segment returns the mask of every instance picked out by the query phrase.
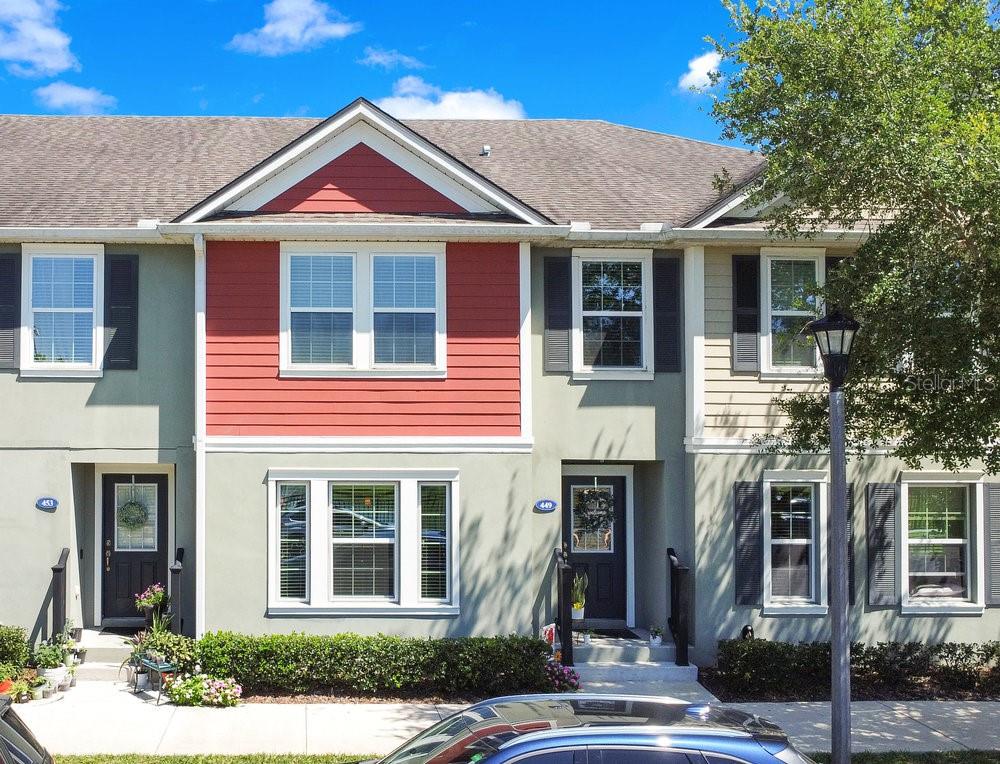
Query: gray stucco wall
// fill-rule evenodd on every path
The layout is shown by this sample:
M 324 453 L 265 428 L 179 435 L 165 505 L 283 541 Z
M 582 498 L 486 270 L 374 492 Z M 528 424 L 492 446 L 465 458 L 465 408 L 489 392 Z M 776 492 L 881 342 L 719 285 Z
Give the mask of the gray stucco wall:
M 695 561 L 695 649 L 692 656 L 701 665 L 713 663 L 718 639 L 737 638 L 744 624 L 752 624 L 757 637 L 791 642 L 829 639 L 829 618 L 822 616 L 761 615 L 760 609 L 734 605 L 733 562 L 734 558 L 733 519 L 733 482 L 760 480 L 764 469 L 828 469 L 828 458 L 824 456 L 791 457 L 754 455 L 697 454 L 688 456 L 695 481 L 697 500 L 693 508 L 697 550 Z M 852 640 L 867 642 L 891 640 L 936 642 L 943 641 L 981 641 L 995 639 L 1000 631 L 1000 608 L 987 608 L 984 615 L 953 616 L 901 615 L 899 607 L 873 608 L 867 602 L 864 485 L 871 482 L 897 482 L 904 467 L 897 459 L 873 456 L 848 461 L 848 480 L 855 484 L 854 523 L 856 600 L 852 612 Z
M 0 581 L 4 582 L 0 602 L 0 622 L 25 624 L 44 636 L 42 624 L 50 618 L 46 603 L 51 571 L 62 546 L 71 548 L 68 586 L 69 614 L 76 624 L 91 623 L 93 598 L 94 464 L 176 464 L 177 543 L 193 546 L 193 515 L 194 477 L 191 440 L 194 432 L 194 357 L 193 250 L 182 246 L 106 245 L 106 253 L 139 253 L 139 362 L 137 371 L 106 371 L 101 379 L 20 379 L 16 373 L 0 373 L 0 481 L 6 487 L 0 499 L 0 539 L 4 540 L 4 554 L 0 556 Z M 35 500 L 42 495 L 56 497 L 61 504 L 53 513 L 34 509 Z

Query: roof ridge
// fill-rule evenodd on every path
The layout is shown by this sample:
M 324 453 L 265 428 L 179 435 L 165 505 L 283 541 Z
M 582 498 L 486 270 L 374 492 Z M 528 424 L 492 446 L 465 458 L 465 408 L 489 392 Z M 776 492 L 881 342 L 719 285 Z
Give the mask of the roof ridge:
M 653 135 L 670 137 L 689 142 L 710 146 L 714 148 L 720 148 L 736 150 L 748 154 L 754 154 L 759 153 L 750 149 L 681 135 L 674 133 L 668 133 L 640 127 L 613 122 L 605 119 L 596 119 L 595 121 L 604 123 L 609 125 L 639 132 L 648 133 Z

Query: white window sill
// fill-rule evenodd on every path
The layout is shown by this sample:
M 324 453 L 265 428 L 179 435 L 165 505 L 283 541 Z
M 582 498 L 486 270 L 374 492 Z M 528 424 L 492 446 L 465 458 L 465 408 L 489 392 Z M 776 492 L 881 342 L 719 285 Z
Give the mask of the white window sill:
M 984 605 L 973 601 L 947 601 L 916 603 L 912 601 L 902 603 L 901 614 L 906 615 L 937 616 L 944 615 L 982 615 L 985 610 Z
M 442 378 L 447 378 L 447 370 L 442 368 L 413 367 L 415 368 L 400 367 L 362 369 L 356 368 L 329 368 L 325 369 L 303 368 L 290 368 L 279 368 L 279 377 L 284 378 Z
M 360 604 L 356 605 L 346 604 L 315 606 L 306 604 L 282 603 L 269 605 L 267 611 L 267 616 L 303 616 L 307 617 L 326 616 L 378 616 L 401 617 L 447 617 L 458 616 L 460 612 L 458 605 L 433 604 L 422 606 L 403 606 L 391 604 Z
M 575 369 L 572 373 L 572 379 L 582 381 L 598 380 L 621 381 L 653 381 L 655 372 L 644 369 Z
M 764 605 L 761 612 L 762 616 L 826 616 L 829 608 L 825 605 L 815 604 L 797 604 L 791 603 L 785 604 L 772 602 Z
M 824 378 L 822 372 L 817 369 L 776 369 L 762 370 L 759 374 L 759 380 L 764 381 L 812 381 L 821 382 Z
M 18 375 L 23 378 L 64 378 L 91 379 L 100 378 L 104 375 L 102 369 L 58 368 L 21 368 Z

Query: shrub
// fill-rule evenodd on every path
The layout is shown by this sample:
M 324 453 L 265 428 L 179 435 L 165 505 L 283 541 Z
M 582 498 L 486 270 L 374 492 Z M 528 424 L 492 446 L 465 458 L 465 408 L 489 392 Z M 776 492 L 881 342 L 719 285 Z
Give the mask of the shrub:
M 13 663 L 0 662 L 0 682 L 17 678 L 22 674 L 22 667 Z
M 30 653 L 29 645 L 25 628 L 0 625 L 0 663 L 8 663 L 23 666 L 28 662 Z
M 35 650 L 34 659 L 34 663 L 38 668 L 49 669 L 57 668 L 63 664 L 65 657 L 65 651 L 61 646 L 54 644 L 43 643 Z
M 170 682 L 166 688 L 166 692 L 170 700 L 177 705 L 188 706 L 207 706 L 228 707 L 237 705 L 243 689 L 232 679 L 216 679 L 204 674 L 181 676 Z
M 176 665 L 180 673 L 192 673 L 195 669 L 198 658 L 197 640 L 167 631 L 149 631 L 142 643 L 142 649 L 147 653 L 154 653 L 160 655 L 168 662 Z
M 300 634 L 257 636 L 220 632 L 205 635 L 198 643 L 198 659 L 203 671 L 212 676 L 232 676 L 249 692 L 305 692 L 317 690 L 353 695 L 398 694 L 413 695 L 484 696 L 549 688 L 545 668 L 550 651 L 544 640 L 520 636 L 429 639 L 396 637 L 384 635 L 364 636 L 350 633 L 322 636 Z

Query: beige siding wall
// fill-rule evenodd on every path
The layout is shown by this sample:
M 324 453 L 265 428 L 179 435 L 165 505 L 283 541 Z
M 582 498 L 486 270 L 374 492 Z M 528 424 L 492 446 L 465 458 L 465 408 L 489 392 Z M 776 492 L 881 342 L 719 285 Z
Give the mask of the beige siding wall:
M 756 372 L 733 372 L 731 354 L 732 330 L 732 254 L 758 254 L 758 249 L 705 250 L 705 423 L 704 438 L 748 438 L 755 435 L 779 430 L 784 422 L 774 402 L 775 397 L 788 396 L 813 388 L 809 383 L 797 381 L 762 381 Z

